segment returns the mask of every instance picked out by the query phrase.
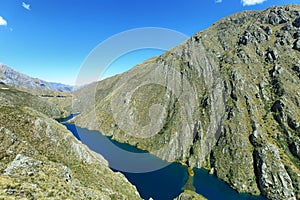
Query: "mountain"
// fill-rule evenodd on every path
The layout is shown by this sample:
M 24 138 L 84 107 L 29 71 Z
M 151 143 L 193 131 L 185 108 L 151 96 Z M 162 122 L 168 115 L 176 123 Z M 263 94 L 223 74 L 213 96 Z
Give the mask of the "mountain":
M 72 99 L 72 94 L 57 92 L 50 90 L 41 90 L 35 82 L 32 86 L 27 75 L 21 75 L 13 71 L 9 77 L 12 82 L 0 82 L 0 139 L 1 143 L 0 148 L 0 199 L 141 199 L 135 187 L 120 173 L 115 173 L 109 168 L 108 163 L 102 156 L 92 151 L 85 145 L 78 141 L 67 128 L 52 118 L 60 118 L 70 115 Z M 26 85 L 35 88 L 25 89 L 21 87 L 11 86 L 9 84 L 21 83 L 22 87 L 26 78 L 27 80 Z M 17 77 L 17 81 L 12 79 Z
M 74 110 L 82 113 L 73 120 L 79 126 L 94 130 L 98 130 L 118 141 L 128 143 L 147 150 L 165 160 L 182 162 L 192 167 L 211 169 L 213 173 L 239 192 L 244 192 L 256 195 L 262 194 L 269 199 L 286 199 L 293 200 L 300 199 L 300 55 L 300 5 L 285 5 L 261 11 L 244 11 L 222 19 L 207 29 L 197 33 L 183 43 L 160 56 L 148 60 L 120 75 L 90 85 L 75 92 Z
M 51 90 L 61 92 L 71 92 L 74 88 L 71 86 L 58 83 L 51 83 L 35 78 L 30 77 L 24 74 L 20 73 L 5 65 L 4 64 L 0 64 L 0 82 L 2 82 L 8 85 L 13 86 L 19 86 L 25 88 L 31 89 L 46 90 Z

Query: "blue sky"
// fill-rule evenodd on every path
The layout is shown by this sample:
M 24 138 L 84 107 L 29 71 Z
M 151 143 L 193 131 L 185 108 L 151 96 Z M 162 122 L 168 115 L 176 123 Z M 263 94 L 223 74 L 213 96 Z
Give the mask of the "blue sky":
M 73 84 L 84 60 L 97 45 L 110 37 L 123 31 L 135 28 L 150 27 L 159 27 L 173 29 L 189 36 L 208 27 L 221 18 L 236 12 L 244 10 L 261 10 L 273 5 L 279 5 L 292 3 L 299 4 L 300 0 L 183 0 L 86 0 L 0 0 L 0 62 L 28 75 L 50 81 Z M 150 57 L 161 54 L 161 50 L 137 51 L 122 57 L 114 63 L 104 77 L 125 71 L 134 65 Z

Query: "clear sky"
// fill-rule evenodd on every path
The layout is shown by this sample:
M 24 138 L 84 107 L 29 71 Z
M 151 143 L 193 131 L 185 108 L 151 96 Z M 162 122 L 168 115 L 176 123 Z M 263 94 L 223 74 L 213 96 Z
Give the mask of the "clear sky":
M 300 0 L 177 0 L 25 0 L 0 0 L 0 62 L 28 75 L 50 81 L 73 84 L 84 60 L 97 45 L 110 37 L 123 31 L 135 28 L 150 27 L 159 27 L 173 29 L 189 36 L 208 27 L 221 18 L 236 12 L 244 10 L 261 10 L 273 5 L 278 5 L 294 3 L 299 4 Z M 145 59 L 162 53 L 162 51 L 154 50 L 146 50 L 145 52 L 124 56 L 114 63 L 114 66 L 106 76 L 122 72 L 128 69 L 133 65 Z

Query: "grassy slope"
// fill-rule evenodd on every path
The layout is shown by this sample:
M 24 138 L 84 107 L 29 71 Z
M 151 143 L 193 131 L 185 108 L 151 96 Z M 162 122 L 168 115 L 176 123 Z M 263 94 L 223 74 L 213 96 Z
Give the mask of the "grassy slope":
M 0 130 L 1 134 L 0 163 L 0 197 L 5 198 L 52 198 L 63 199 L 67 198 L 92 199 L 100 199 L 101 197 L 105 199 L 140 199 L 135 187 L 127 181 L 123 175 L 112 172 L 107 166 L 107 162 L 99 155 L 91 151 L 84 145 L 79 142 L 75 138 L 65 127 L 32 109 L 32 108 L 16 106 L 0 106 Z M 19 163 L 17 162 L 22 159 L 26 161 Z

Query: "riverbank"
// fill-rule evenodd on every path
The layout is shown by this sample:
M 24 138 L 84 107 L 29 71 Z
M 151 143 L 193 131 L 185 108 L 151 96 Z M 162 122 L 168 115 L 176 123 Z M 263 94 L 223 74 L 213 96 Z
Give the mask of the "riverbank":
M 136 186 L 142 198 L 147 199 L 151 197 L 156 200 L 164 200 L 173 199 L 179 195 L 185 190 L 194 191 L 211 200 L 217 200 L 221 199 L 228 200 L 234 199 L 249 200 L 265 200 L 265 198 L 261 196 L 253 196 L 246 194 L 240 194 L 231 188 L 223 181 L 219 179 L 214 175 L 209 174 L 207 169 L 191 169 L 181 163 L 168 163 L 145 151 L 133 146 L 115 141 L 111 138 L 103 135 L 97 131 L 92 131 L 78 127 L 73 124 L 64 124 L 69 128 L 73 126 L 70 132 L 77 134 L 81 141 L 95 151 L 103 155 L 108 162 L 112 170 L 123 173 L 132 184 Z

